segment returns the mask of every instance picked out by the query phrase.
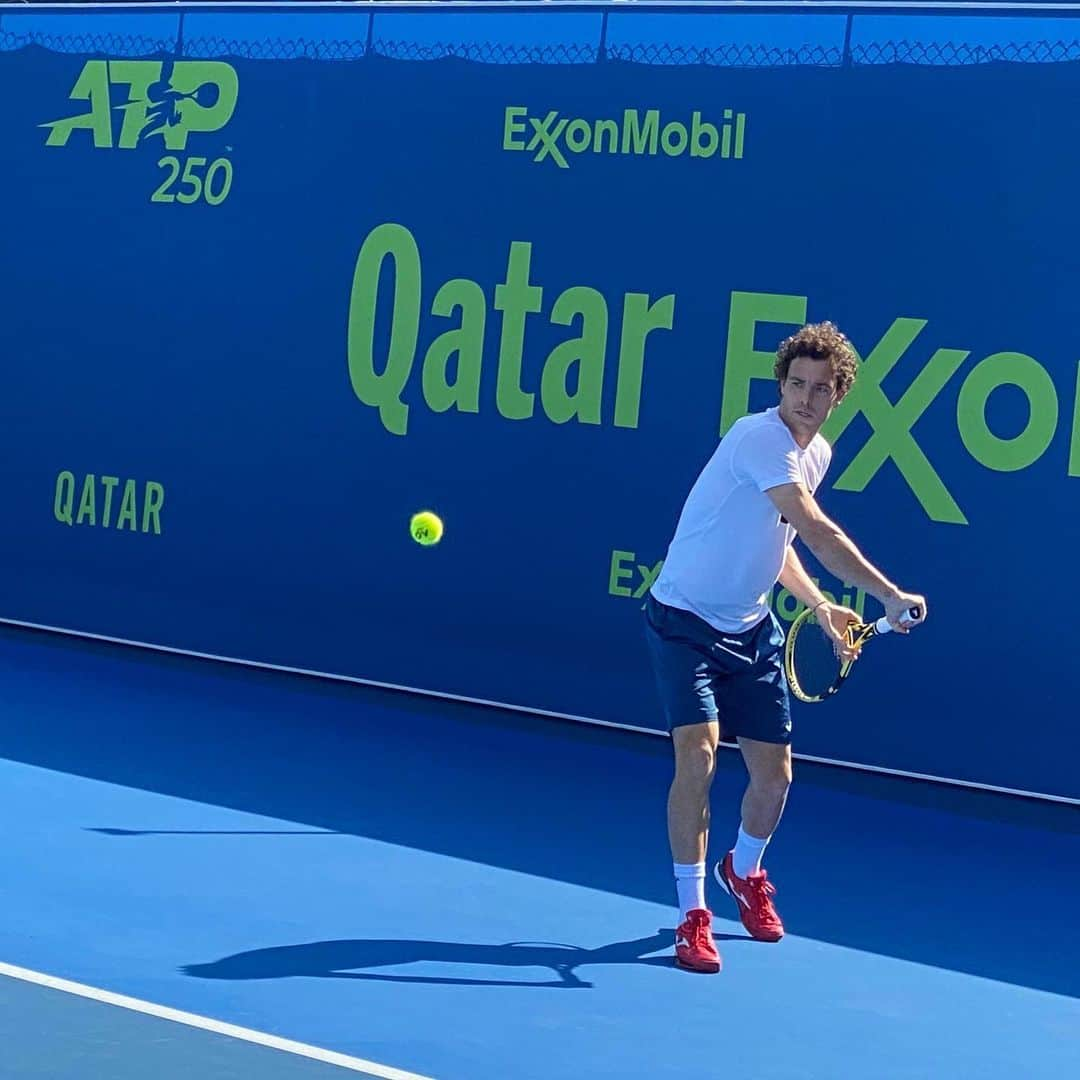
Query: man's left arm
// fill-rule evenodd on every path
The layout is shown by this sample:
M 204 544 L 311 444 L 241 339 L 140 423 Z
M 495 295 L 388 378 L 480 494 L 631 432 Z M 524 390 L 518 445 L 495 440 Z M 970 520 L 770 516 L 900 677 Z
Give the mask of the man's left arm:
M 827 602 L 825 596 L 810 577 L 792 545 L 788 545 L 784 564 L 779 577 L 779 583 L 807 607 L 813 608 L 822 603 Z
M 815 610 L 815 616 L 837 648 L 845 658 L 850 658 L 845 631 L 848 624 L 859 621 L 859 615 L 849 608 L 829 602 L 809 575 L 793 547 L 789 545 L 786 552 L 785 561 L 778 579 L 780 584 L 805 605 Z

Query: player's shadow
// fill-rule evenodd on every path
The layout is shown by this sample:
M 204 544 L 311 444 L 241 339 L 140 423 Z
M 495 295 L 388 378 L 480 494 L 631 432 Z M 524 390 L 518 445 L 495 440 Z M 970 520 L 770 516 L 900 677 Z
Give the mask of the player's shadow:
M 294 829 L 272 830 L 238 830 L 192 829 L 183 830 L 171 829 L 136 829 L 112 827 L 87 827 L 86 831 L 114 837 L 135 837 L 175 835 L 180 836 L 291 836 L 304 835 L 333 836 L 342 835 L 334 830 L 312 830 Z
M 197 844 L 205 832 L 205 873 L 245 875 L 247 846 L 282 843 L 304 860 L 304 846 L 317 845 L 326 859 L 356 859 L 350 837 L 367 838 L 412 854 L 445 856 L 483 866 L 669 907 L 675 901 L 664 806 L 671 779 L 671 745 L 642 735 L 367 688 L 248 670 L 0 628 L 0 670 L 8 707 L 0 731 L 0 758 L 185 800 L 185 818 L 157 819 L 158 802 L 139 801 L 140 817 L 87 820 L 102 845 Z M 1074 951 L 1048 946 L 1059 929 L 1052 919 L 1029 917 L 1031 882 L 1048 911 L 1067 910 L 1080 885 L 1080 816 L 1073 807 L 843 770 L 804 761 L 768 859 L 782 914 L 791 935 L 1058 994 L 1078 994 Z M 714 859 L 732 839 L 747 775 L 738 754 L 726 750 L 719 756 L 713 793 Z M 375 945 L 312 947 L 321 962 L 337 951 L 364 957 Z M 364 634 L 378 634 L 362 620 L 349 623 L 349 649 L 363 651 Z M 501 956 L 517 971 L 524 947 L 499 946 Z M 730 900 L 709 886 L 728 918 L 736 914 Z M 334 959 L 315 970 L 357 972 Z M 410 861 L 409 873 L 430 873 L 429 866 Z M 193 883 L 213 896 L 214 881 Z
M 577 968 L 600 965 L 672 966 L 673 930 L 660 930 L 653 936 L 592 948 L 546 942 L 517 942 L 495 945 L 422 940 L 358 939 L 325 941 L 252 950 L 235 954 L 210 963 L 185 965 L 181 972 L 194 977 L 227 980 L 252 980 L 297 977 L 336 978 L 445 985 L 568 988 L 590 988 L 594 985 L 578 976 Z M 454 975 L 378 973 L 369 970 L 417 963 L 512 969 L 550 969 L 556 978 L 543 980 L 515 978 L 476 978 Z M 739 935 L 715 935 L 719 941 Z M 663 949 L 668 950 L 664 956 L 649 955 Z

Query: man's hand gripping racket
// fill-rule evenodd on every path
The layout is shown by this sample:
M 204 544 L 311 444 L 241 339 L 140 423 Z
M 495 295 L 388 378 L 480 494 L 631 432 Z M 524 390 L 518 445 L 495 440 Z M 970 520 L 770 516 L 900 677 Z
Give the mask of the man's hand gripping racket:
M 798 616 L 790 629 L 785 647 L 785 670 L 791 691 L 799 700 L 810 703 L 823 701 L 837 692 L 849 674 L 862 649 L 871 638 L 892 632 L 907 633 L 926 618 L 927 609 L 925 597 L 915 594 L 900 593 L 885 604 L 886 614 L 874 622 L 862 623 L 850 609 L 827 604 L 816 610 L 807 609 Z

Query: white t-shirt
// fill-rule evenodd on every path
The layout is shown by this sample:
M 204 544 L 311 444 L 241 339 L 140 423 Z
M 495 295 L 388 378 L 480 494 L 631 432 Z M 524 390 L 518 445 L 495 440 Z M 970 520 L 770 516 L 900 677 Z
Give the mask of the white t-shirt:
M 831 461 L 831 447 L 819 433 L 805 450 L 799 447 L 775 408 L 739 419 L 722 440 L 697 479 L 686 500 L 660 575 L 650 591 L 662 603 L 692 612 L 722 632 L 735 633 L 751 629 L 768 614 L 769 595 L 777 581 L 796 531 L 781 516 L 765 491 L 776 486 L 800 482 L 815 493 Z

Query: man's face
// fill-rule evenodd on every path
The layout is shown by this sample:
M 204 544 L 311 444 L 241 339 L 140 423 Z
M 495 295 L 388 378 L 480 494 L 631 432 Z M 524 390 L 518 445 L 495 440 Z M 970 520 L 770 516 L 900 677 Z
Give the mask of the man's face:
M 817 360 L 804 356 L 797 356 L 790 364 L 787 378 L 780 384 L 780 415 L 792 430 L 809 441 L 816 434 L 838 402 L 836 382 L 829 363 L 824 360 Z

